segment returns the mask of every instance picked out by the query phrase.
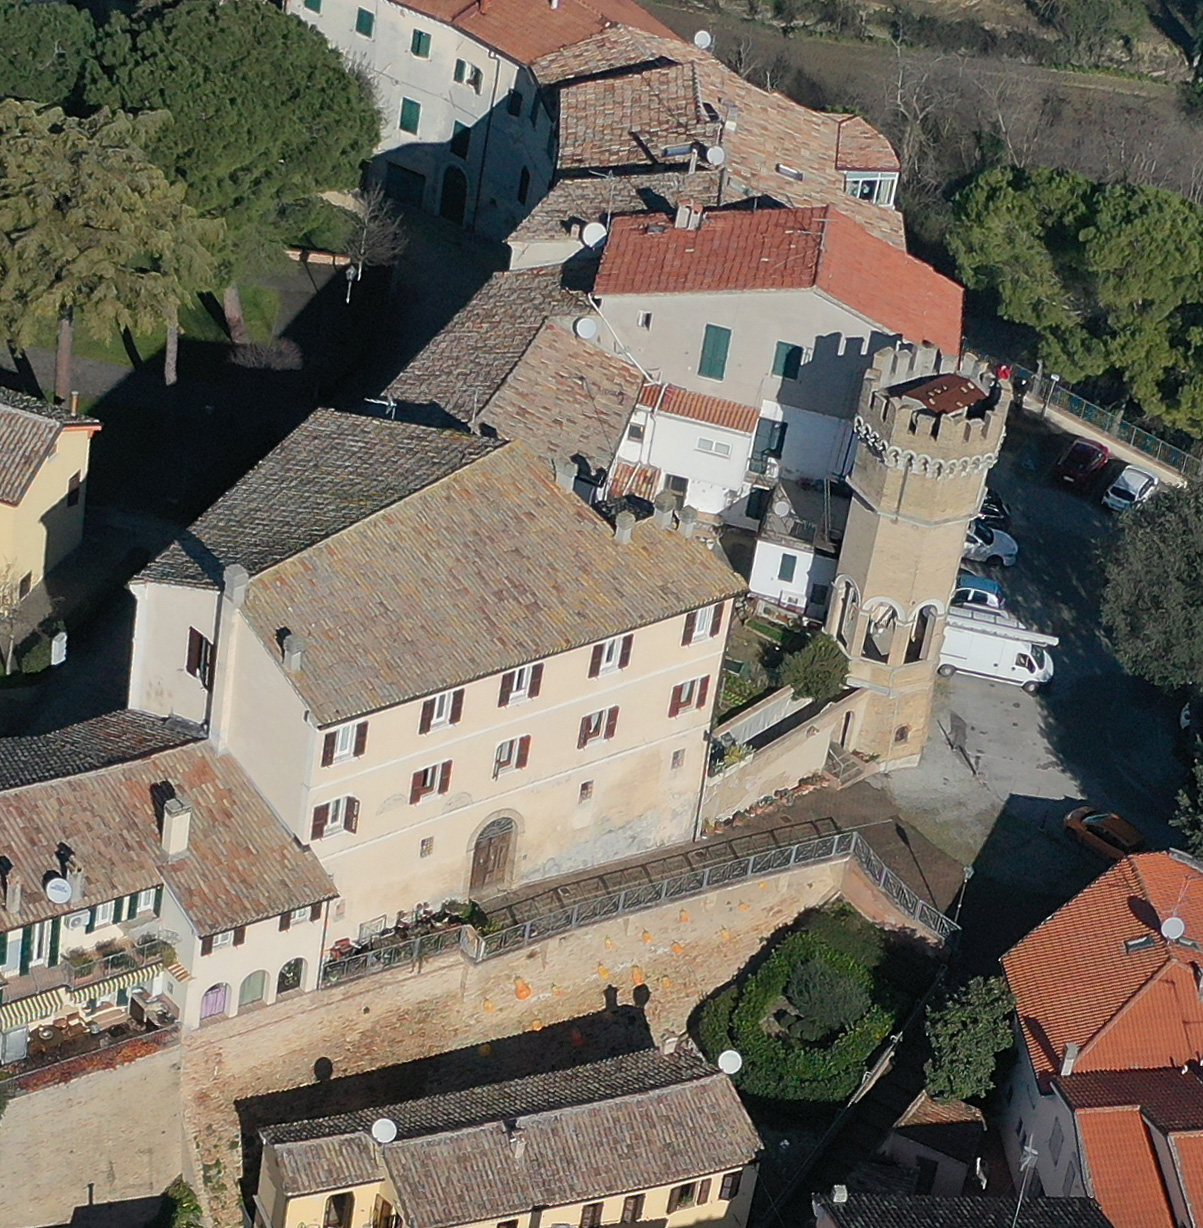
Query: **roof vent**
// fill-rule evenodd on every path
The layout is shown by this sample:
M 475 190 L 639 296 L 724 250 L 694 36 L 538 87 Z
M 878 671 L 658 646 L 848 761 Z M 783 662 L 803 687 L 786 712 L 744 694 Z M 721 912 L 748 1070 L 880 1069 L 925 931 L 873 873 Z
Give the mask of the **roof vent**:
M 14 868 L 10 868 L 4 878 L 4 909 L 11 914 L 16 914 L 21 911 L 22 903 L 22 885 L 19 872 Z
M 799 182 L 803 181 L 805 177 L 802 171 L 784 164 L 778 163 L 775 168 L 777 173 L 786 178 Z
M 1156 944 L 1156 939 L 1151 935 L 1143 935 L 1139 937 L 1124 940 L 1124 949 L 1126 953 L 1132 953 L 1147 950 L 1153 948 Z
M 848 1199 L 848 1189 L 846 1185 L 838 1184 L 832 1187 L 831 1200 L 833 1204 L 840 1205 L 847 1203 Z
M 700 227 L 702 220 L 702 209 L 695 201 L 688 199 L 682 199 L 678 205 L 674 224 L 676 229 L 696 230 Z
M 1063 1054 L 1060 1067 L 1060 1076 L 1065 1077 L 1072 1075 L 1077 1060 L 1081 1051 L 1081 1046 L 1076 1043 L 1068 1043 Z
M 568 491 L 573 491 L 575 482 L 578 472 L 578 467 L 575 462 L 567 458 L 557 457 L 554 462 L 555 478 L 557 485 Z
M 685 538 L 692 538 L 697 527 L 698 516 L 696 509 L 687 506 L 682 508 L 678 516 L 678 530 Z
M 290 633 L 284 637 L 282 645 L 282 659 L 285 670 L 289 672 L 298 672 L 303 668 L 305 651 L 307 647 L 305 639 L 294 633 Z
M 526 1147 L 525 1131 L 516 1121 L 506 1122 L 506 1133 L 513 1157 L 517 1161 L 522 1160 Z
M 653 519 L 656 526 L 663 529 L 671 530 L 674 526 L 677 499 L 671 490 L 662 490 L 653 501 Z

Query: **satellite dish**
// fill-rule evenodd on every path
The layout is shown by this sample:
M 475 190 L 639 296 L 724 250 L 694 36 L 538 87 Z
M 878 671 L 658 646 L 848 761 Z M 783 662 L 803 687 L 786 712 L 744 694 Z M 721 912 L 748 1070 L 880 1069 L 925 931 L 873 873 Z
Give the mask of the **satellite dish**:
M 1163 921 L 1160 927 L 1161 935 L 1169 941 L 1176 941 L 1182 938 L 1185 933 L 1185 923 L 1180 917 L 1170 916 Z
M 702 50 L 707 50 L 711 48 L 714 42 L 713 35 L 708 31 L 704 29 L 700 29 L 695 34 L 693 40 L 694 45 Z
M 734 1075 L 742 1069 L 743 1061 L 741 1054 L 733 1049 L 728 1049 L 719 1054 L 717 1065 L 722 1072 L 729 1075 Z
M 72 897 L 72 888 L 70 883 L 66 878 L 55 875 L 48 878 L 44 884 L 44 893 L 49 901 L 59 906 L 70 902 Z
M 724 165 L 726 161 L 726 153 L 723 147 L 717 145 L 706 148 L 705 157 L 708 164 L 713 167 L 720 167 Z
M 396 1123 L 388 1118 L 379 1118 L 372 1123 L 371 1130 L 371 1136 L 377 1143 L 382 1144 L 390 1143 L 397 1137 L 398 1129 Z
M 583 227 L 581 233 L 581 240 L 587 247 L 594 248 L 600 245 L 605 239 L 608 233 L 606 226 L 599 222 L 590 222 Z
M 593 340 L 598 334 L 598 325 L 596 319 L 590 316 L 582 316 L 575 320 L 573 330 L 577 337 L 584 340 Z

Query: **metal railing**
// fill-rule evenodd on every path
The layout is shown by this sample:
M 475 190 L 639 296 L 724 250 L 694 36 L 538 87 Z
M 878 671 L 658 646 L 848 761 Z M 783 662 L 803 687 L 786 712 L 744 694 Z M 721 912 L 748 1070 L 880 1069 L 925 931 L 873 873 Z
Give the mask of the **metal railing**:
M 352 980 L 393 967 L 406 966 L 412 969 L 438 954 L 461 947 L 461 931 L 466 927 L 454 926 L 416 937 L 393 942 L 386 942 L 374 947 L 347 955 L 326 960 L 323 964 L 318 987 L 325 987 Z
M 174 948 L 172 939 L 178 940 L 178 936 L 165 933 L 150 940 L 103 955 L 96 954 L 83 957 L 64 956 L 61 964 L 66 970 L 66 982 L 70 988 L 79 988 L 91 983 L 104 980 L 122 972 L 144 968 L 162 962 L 163 952 Z

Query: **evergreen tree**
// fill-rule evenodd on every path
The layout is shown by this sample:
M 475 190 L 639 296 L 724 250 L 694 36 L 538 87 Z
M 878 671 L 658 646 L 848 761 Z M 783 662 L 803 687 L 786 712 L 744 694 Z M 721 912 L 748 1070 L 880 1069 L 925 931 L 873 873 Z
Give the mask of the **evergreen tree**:
M 1203 760 L 1196 760 L 1190 780 L 1177 796 L 1176 812 L 1169 822 L 1182 832 L 1186 851 L 1196 857 L 1203 857 Z
M 779 669 L 780 684 L 792 686 L 795 697 L 805 697 L 820 703 L 833 699 L 843 690 L 847 680 L 848 664 L 847 658 L 834 639 L 823 632 L 816 632 L 803 648 L 786 656 Z
M 1012 1045 L 1010 1015 L 1015 1003 L 1003 977 L 984 978 L 978 977 L 969 981 L 963 988 L 946 996 L 940 1004 L 928 1008 L 924 1025 L 933 1056 L 925 1068 L 928 1093 L 936 1100 L 965 1099 L 984 1096 L 991 1090 L 998 1056 Z
M 84 77 L 84 71 L 93 51 L 95 28 L 88 12 L 65 3 L 36 3 L 29 0 L 0 0 L 0 98 L 10 97 L 60 105 L 70 109 L 77 101 Z

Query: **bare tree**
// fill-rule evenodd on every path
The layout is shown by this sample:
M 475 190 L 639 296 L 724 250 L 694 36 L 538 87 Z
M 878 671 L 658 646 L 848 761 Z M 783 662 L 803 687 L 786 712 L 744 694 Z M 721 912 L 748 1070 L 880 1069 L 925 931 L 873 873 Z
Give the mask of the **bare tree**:
M 356 219 L 348 243 L 347 255 L 351 257 L 353 273 L 348 270 L 348 302 L 352 283 L 362 278 L 364 268 L 394 265 L 405 250 L 408 243 L 408 234 L 401 216 L 394 204 L 378 184 L 357 194 L 357 206 Z
M 10 563 L 0 567 L 0 648 L 3 652 L 4 671 L 5 675 L 11 674 L 13 669 L 18 633 L 20 625 L 20 610 L 23 599 L 21 593 L 19 580 L 15 578 L 14 568 Z
M 760 66 L 760 61 L 753 48 L 752 41 L 745 37 L 738 40 L 725 57 L 727 65 L 737 74 L 746 80 L 752 81 Z

